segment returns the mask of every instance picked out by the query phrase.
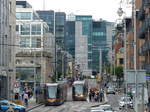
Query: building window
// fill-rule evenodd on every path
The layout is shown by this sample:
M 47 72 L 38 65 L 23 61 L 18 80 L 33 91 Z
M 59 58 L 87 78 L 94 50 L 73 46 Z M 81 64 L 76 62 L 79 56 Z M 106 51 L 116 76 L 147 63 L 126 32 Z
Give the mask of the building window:
M 91 69 L 92 67 L 92 61 L 88 61 L 88 68 Z
M 35 69 L 37 68 L 29 67 L 17 67 L 16 70 L 16 79 L 18 79 L 22 81 L 34 81 L 34 77 Z M 37 75 L 37 71 L 36 69 L 36 73 Z
M 88 44 L 92 44 L 92 38 L 90 37 L 88 37 Z
M 17 12 L 16 15 L 16 19 L 19 20 L 31 20 L 31 12 Z
M 123 58 L 120 58 L 119 63 L 121 64 L 125 63 L 124 62 Z
M 21 26 L 21 35 L 30 35 L 30 24 L 24 24 L 22 25 Z
M 10 0 L 9 5 L 9 10 L 11 14 L 12 12 L 12 2 Z
M 20 40 L 20 47 L 23 48 L 29 48 L 30 46 L 30 37 L 21 37 Z
M 88 53 L 88 59 L 92 59 L 92 53 Z
M 41 39 L 39 38 L 34 38 L 36 37 L 32 38 L 31 45 L 32 48 L 41 48 Z
M 88 51 L 92 51 L 92 46 L 88 46 Z
M 16 31 L 19 32 L 19 25 L 16 25 Z
M 32 24 L 32 35 L 41 35 L 41 24 Z
M 93 32 L 93 36 L 104 36 L 107 35 L 103 32 Z

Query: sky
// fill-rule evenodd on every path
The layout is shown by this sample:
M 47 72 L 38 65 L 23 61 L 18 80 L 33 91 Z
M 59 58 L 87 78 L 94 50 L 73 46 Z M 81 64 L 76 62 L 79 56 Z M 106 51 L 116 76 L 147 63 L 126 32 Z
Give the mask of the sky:
M 52 10 L 57 11 L 66 12 L 67 15 L 72 13 L 78 15 L 82 14 L 83 15 L 92 15 L 93 17 L 93 19 L 98 20 L 101 18 L 108 21 L 114 22 L 120 17 L 117 15 L 117 11 L 120 6 L 120 1 L 122 0 L 45 0 L 45 6 L 45 10 Z M 43 10 L 43 2 L 44 0 L 27 0 L 32 6 L 34 9 L 35 10 Z

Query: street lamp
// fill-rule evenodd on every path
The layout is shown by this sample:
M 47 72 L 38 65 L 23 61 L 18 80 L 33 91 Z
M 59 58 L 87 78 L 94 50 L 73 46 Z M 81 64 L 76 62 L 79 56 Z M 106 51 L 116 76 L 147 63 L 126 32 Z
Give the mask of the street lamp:
M 124 35 L 124 78 L 126 82 L 125 81 L 125 85 L 126 91 L 125 90 L 126 95 L 125 95 L 127 98 L 127 85 L 128 87 L 127 82 L 127 74 L 126 69 L 127 71 L 127 67 L 126 64 L 127 66 L 126 62 L 127 60 L 126 53 L 127 53 L 126 50 L 126 40 L 127 42 L 126 33 L 126 20 L 124 19 L 126 19 L 124 16 L 123 21 Z M 121 9 L 123 8 L 119 8 L 117 12 L 119 17 L 120 17 L 124 14 L 126 13 Z M 127 106 L 126 104 L 126 108 L 127 110 Z

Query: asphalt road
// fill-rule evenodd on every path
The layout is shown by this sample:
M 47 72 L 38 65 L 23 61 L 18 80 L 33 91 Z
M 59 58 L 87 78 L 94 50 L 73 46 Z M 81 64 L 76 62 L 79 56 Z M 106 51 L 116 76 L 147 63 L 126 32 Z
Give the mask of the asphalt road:
M 67 102 L 66 102 L 63 104 L 59 106 L 45 106 L 43 105 L 32 110 L 29 112 L 76 112 L 87 109 L 88 108 L 95 105 L 99 105 L 101 103 L 95 102 L 88 102 L 88 100 L 86 101 L 72 101 L 72 88 L 68 88 L 68 95 Z M 97 85 L 96 80 L 94 79 L 90 79 L 92 80 L 88 80 L 89 84 L 90 89 L 92 87 L 96 87 Z
M 111 95 L 107 95 L 108 102 L 116 112 L 134 112 L 133 109 L 127 109 L 129 110 L 121 109 L 120 111 L 119 106 L 119 102 L 120 98 L 124 95 L 115 94 L 117 95 L 109 94 Z

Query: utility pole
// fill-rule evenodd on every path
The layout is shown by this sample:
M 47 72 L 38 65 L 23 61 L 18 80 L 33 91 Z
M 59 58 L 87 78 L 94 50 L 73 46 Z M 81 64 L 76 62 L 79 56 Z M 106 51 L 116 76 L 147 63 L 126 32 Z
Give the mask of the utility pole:
M 56 42 L 55 29 L 55 23 L 56 25 L 55 21 L 56 23 L 55 16 L 55 11 L 54 14 L 54 19 L 53 32 L 55 40 L 55 81 L 57 81 L 57 46 Z
M 45 10 L 45 0 L 43 0 L 43 10 Z

